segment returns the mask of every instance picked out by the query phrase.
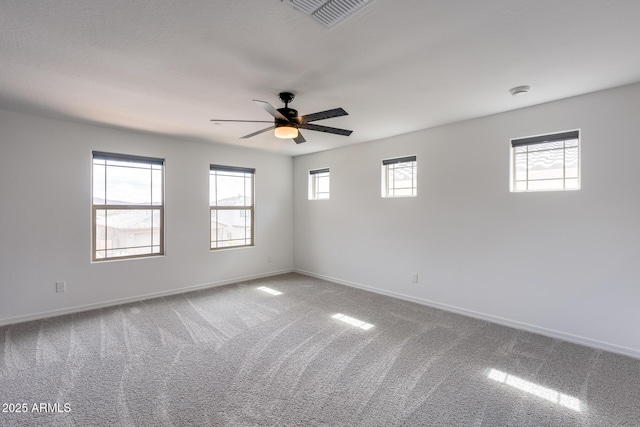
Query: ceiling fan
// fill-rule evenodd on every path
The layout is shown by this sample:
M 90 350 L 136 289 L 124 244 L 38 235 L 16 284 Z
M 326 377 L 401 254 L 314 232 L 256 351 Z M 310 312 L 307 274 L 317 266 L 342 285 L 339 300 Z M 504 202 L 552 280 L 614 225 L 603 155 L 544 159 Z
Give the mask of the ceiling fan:
M 337 108 L 316 113 L 299 116 L 297 110 L 288 107 L 288 104 L 293 100 L 295 95 L 289 92 L 280 92 L 279 97 L 285 105 L 283 108 L 277 109 L 267 102 L 258 100 L 253 100 L 256 104 L 262 108 L 268 113 L 274 117 L 273 121 L 247 120 L 236 120 L 210 119 L 214 122 L 244 122 L 267 123 L 273 123 L 273 125 L 266 128 L 241 137 L 244 139 L 249 138 L 273 129 L 276 137 L 286 139 L 292 139 L 298 144 L 306 142 L 306 139 L 300 134 L 299 129 L 304 129 L 346 136 L 350 135 L 353 131 L 319 125 L 309 123 L 315 121 L 348 115 L 348 114 L 343 108 Z

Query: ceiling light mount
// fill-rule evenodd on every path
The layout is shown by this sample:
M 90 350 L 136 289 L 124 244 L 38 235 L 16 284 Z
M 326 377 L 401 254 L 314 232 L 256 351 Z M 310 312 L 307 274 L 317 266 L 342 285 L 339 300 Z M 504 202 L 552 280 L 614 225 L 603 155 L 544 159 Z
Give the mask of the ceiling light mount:
M 508 92 L 510 92 L 512 96 L 522 96 L 527 94 L 531 91 L 531 87 L 528 85 L 521 85 L 523 86 L 518 86 L 513 88 Z
M 290 92 L 280 92 L 278 96 L 283 103 L 285 103 L 285 107 L 288 107 L 288 103 L 292 102 L 296 95 Z

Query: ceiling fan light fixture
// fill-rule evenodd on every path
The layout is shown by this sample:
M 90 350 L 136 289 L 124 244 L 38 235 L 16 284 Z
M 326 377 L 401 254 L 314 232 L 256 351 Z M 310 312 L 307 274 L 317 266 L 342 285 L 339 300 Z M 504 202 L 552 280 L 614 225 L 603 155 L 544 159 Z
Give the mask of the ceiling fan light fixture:
M 299 133 L 297 128 L 293 126 L 285 125 L 281 125 L 275 127 L 274 133 L 277 138 L 286 139 L 290 139 L 297 138 Z

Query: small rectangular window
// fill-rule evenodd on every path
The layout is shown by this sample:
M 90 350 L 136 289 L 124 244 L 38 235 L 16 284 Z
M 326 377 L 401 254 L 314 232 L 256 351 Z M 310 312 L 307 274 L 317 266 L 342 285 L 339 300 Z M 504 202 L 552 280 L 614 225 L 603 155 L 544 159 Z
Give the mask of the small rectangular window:
M 97 152 L 93 152 L 92 215 L 93 240 L 92 245 L 92 260 L 98 261 L 160 255 L 164 253 L 164 205 L 163 201 L 164 173 L 164 160 L 144 157 Z
M 415 155 L 406 157 L 382 160 L 382 197 L 412 197 L 417 195 L 417 159 Z
M 325 168 L 321 169 L 313 170 L 309 171 L 309 191 L 308 196 L 309 200 L 329 199 L 330 195 L 330 168 Z
M 580 167 L 579 163 L 580 145 L 579 131 L 572 131 L 511 140 L 512 152 L 512 181 L 511 190 L 515 192 L 538 191 L 571 190 L 578 190 L 580 186 Z
M 254 241 L 254 181 L 255 169 L 214 165 L 210 165 L 210 246 L 211 250 L 237 247 L 252 246 Z

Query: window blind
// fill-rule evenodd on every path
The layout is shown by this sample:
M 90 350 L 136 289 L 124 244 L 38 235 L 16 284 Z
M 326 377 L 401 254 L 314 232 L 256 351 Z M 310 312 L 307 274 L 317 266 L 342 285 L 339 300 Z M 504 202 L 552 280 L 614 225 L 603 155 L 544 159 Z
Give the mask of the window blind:
M 544 135 L 532 137 L 525 138 L 515 139 L 511 141 L 512 147 L 526 146 L 531 145 L 575 139 L 579 138 L 579 131 L 575 130 L 577 131 L 572 131 L 553 134 Z
M 213 165 L 214 164 L 210 165 L 210 170 L 213 171 L 236 172 L 234 173 L 246 173 L 255 174 L 255 168 L 233 167 L 231 166 Z
M 392 159 L 383 160 L 381 165 L 387 165 L 401 163 L 412 162 L 416 161 L 417 157 L 415 156 L 406 156 L 408 157 L 404 157 Z
M 93 159 L 96 160 L 127 162 L 144 163 L 158 165 L 164 165 L 164 159 L 153 158 L 149 157 L 108 153 L 103 152 L 93 151 Z
M 321 169 L 313 170 L 309 171 L 310 176 L 311 175 L 325 173 L 329 173 L 330 171 L 330 169 L 328 168 L 325 168 Z

